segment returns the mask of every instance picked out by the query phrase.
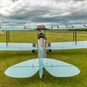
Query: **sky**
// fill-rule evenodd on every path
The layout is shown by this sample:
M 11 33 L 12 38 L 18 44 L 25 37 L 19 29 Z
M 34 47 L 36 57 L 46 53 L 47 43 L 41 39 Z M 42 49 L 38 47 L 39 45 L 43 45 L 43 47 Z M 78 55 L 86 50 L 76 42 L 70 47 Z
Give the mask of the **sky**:
M 48 25 L 52 24 L 50 25 L 63 24 L 74 24 L 78 23 L 82 24 L 87 23 L 87 4 L 86 6 L 87 0 L 0 0 L 0 25 L 13 25 L 17 26 L 29 24 L 30 25 L 34 25 L 43 24 Z

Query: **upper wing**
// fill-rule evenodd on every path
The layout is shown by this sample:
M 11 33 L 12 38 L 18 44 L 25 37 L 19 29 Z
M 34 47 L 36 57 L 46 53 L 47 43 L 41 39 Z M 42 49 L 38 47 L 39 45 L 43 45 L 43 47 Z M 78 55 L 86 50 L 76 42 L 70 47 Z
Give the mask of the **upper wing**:
M 74 42 L 64 42 L 54 43 L 50 43 L 50 45 L 47 44 L 46 50 L 47 49 L 51 49 L 49 50 L 53 49 L 51 50 L 56 50 L 69 49 L 76 49 L 83 48 L 87 48 L 87 41 L 78 41 L 77 44 Z
M 75 30 L 78 29 L 76 30 L 83 29 L 83 30 L 86 29 L 87 31 L 87 24 L 68 24 L 66 25 L 53 25 L 49 26 L 51 25 L 46 25 L 45 28 L 51 30 Z
M 76 30 L 77 28 L 77 30 L 81 29 L 85 30 L 83 29 L 87 30 L 87 24 L 72 24 L 74 25 L 70 24 L 66 24 L 68 25 L 32 25 L 18 26 L 0 26 L 0 30 L 31 30 L 42 29 L 55 30 Z
M 8 46 L 6 46 L 6 43 L 0 43 L 0 50 L 37 50 L 37 44 L 27 43 L 8 43 Z
M 2 26 L 1 25 L 0 30 L 33 30 L 37 29 L 37 26 L 35 25 L 31 25 L 27 26 Z

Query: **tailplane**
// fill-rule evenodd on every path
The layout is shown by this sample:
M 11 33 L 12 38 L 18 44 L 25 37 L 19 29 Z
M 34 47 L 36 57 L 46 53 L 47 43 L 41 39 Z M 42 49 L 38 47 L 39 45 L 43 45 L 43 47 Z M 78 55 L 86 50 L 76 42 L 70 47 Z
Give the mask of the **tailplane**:
M 32 76 L 39 70 L 40 79 L 41 78 L 43 78 L 43 68 L 45 68 L 52 76 L 59 77 L 69 77 L 74 76 L 80 73 L 80 70 L 76 67 L 75 66 L 65 62 L 53 59 L 45 58 L 41 58 L 40 57 L 41 61 L 38 59 L 33 59 L 19 63 L 8 68 L 5 72 L 6 75 L 14 78 L 27 78 Z
M 39 69 L 39 63 L 38 59 L 34 59 L 26 61 L 25 61 L 12 66 L 8 68 L 5 72 L 6 75 L 14 78 L 27 78 L 33 76 Z
M 80 70 L 76 67 L 75 66 L 65 62 L 53 59 L 44 58 L 44 67 L 52 76 L 59 77 L 69 77 L 74 76 L 80 73 Z

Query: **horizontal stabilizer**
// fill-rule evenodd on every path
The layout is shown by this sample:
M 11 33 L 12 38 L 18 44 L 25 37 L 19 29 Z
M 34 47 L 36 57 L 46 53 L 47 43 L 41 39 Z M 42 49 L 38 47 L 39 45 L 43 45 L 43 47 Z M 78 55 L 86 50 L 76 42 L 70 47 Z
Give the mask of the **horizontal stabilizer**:
M 52 76 L 59 77 L 69 77 L 74 76 L 80 73 L 80 70 L 76 67 L 75 66 L 65 62 L 53 59 L 44 58 L 44 67 Z
M 52 76 L 59 77 L 69 77 L 74 76 L 80 73 L 80 70 L 76 67 L 75 66 L 65 62 L 53 59 L 43 58 L 43 66 L 41 65 L 39 65 L 39 59 L 33 59 L 19 63 L 8 68 L 5 72 L 6 75 L 10 77 L 17 78 L 27 78 L 33 76 L 39 69 L 40 71 L 39 67 L 45 68 Z M 41 72 L 40 73 L 41 75 Z
M 8 68 L 5 72 L 6 75 L 11 77 L 18 78 L 25 78 L 33 76 L 39 69 L 39 66 L 38 59 L 33 59 L 31 60 L 25 61 L 12 66 Z

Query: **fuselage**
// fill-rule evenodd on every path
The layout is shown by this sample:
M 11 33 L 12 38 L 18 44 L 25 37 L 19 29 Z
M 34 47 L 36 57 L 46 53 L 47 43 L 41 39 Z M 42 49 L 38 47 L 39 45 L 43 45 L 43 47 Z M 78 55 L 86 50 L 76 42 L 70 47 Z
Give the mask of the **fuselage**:
M 38 36 L 38 52 L 39 64 L 39 74 L 40 78 L 43 78 L 44 74 L 43 76 L 43 69 L 44 67 L 43 62 L 43 58 L 46 58 L 46 48 L 45 44 L 46 46 L 45 35 L 42 33 L 41 32 Z
M 44 38 L 40 38 L 39 40 L 38 38 L 38 56 L 40 59 L 41 55 L 39 53 L 40 48 L 44 49 L 43 50 L 43 56 L 41 57 L 46 58 L 46 48 L 45 43 L 46 45 L 45 40 Z

